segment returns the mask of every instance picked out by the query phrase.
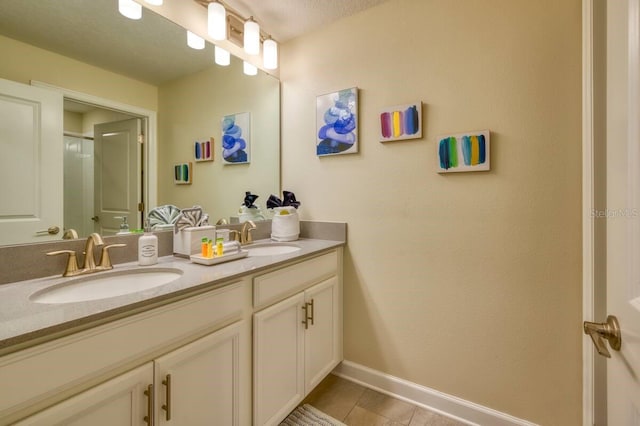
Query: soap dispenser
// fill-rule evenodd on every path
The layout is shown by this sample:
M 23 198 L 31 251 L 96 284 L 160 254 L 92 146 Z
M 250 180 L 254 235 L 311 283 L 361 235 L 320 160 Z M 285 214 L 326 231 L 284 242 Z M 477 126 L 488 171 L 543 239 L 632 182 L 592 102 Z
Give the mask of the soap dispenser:
M 127 235 L 131 233 L 129 227 L 127 220 L 127 216 L 114 216 L 115 219 L 122 219 L 122 223 L 120 224 L 120 228 L 118 233 L 115 235 Z
M 138 264 L 141 266 L 147 266 L 156 264 L 158 259 L 158 240 L 157 236 L 151 233 L 151 228 L 148 220 L 146 220 L 144 226 L 144 234 L 138 238 Z

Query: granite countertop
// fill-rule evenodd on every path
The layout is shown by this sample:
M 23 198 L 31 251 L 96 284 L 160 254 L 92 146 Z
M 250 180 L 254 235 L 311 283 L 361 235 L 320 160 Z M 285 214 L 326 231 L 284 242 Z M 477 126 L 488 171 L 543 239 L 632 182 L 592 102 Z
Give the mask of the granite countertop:
M 176 280 L 164 285 L 135 293 L 91 301 L 55 304 L 36 303 L 30 300 L 30 295 L 45 288 L 78 279 L 86 276 L 64 278 L 59 276 L 41 278 L 0 285 L 0 354 L 4 354 L 58 337 L 66 331 L 85 328 L 141 311 L 146 307 L 150 308 L 176 297 L 229 284 L 235 279 L 344 245 L 342 241 L 311 239 L 300 239 L 291 243 L 302 247 L 298 251 L 282 255 L 247 257 L 211 266 L 196 264 L 187 259 L 171 256 L 159 257 L 157 265 L 142 267 L 133 262 L 115 265 L 113 271 L 143 268 L 173 268 L 182 270 L 182 275 Z M 90 275 L 95 277 L 113 272 L 109 271 Z

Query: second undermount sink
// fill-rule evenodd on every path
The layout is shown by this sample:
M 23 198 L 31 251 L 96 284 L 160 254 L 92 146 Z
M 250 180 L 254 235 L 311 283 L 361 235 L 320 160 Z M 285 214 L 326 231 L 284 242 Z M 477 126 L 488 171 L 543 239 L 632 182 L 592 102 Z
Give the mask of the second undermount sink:
M 84 276 L 43 289 L 32 294 L 30 300 L 37 303 L 57 304 L 104 299 L 138 292 L 161 286 L 180 278 L 182 270 L 174 268 L 143 268 L 128 270 L 98 273 Z
M 268 242 L 263 243 L 257 243 L 243 247 L 243 249 L 248 251 L 248 256 L 269 256 L 287 254 L 295 252 L 300 250 L 302 248 L 300 246 L 290 243 Z

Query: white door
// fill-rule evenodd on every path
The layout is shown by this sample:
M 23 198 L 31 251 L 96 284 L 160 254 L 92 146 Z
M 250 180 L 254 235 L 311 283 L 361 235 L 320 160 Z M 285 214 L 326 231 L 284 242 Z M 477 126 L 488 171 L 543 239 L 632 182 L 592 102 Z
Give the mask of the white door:
M 149 409 L 154 405 L 148 400 L 152 397 L 153 369 L 152 362 L 144 365 L 66 400 L 22 421 L 18 422 L 15 426 L 82 426 L 86 425 L 97 426 L 141 426 L 151 424 L 144 419 L 149 416 Z
M 316 285 L 305 291 L 306 310 L 310 319 L 305 334 L 305 392 L 308 393 L 320 383 L 340 361 L 339 330 L 339 293 L 338 278 L 334 276 Z
M 112 235 L 118 232 L 121 221 L 120 217 L 126 216 L 131 229 L 141 227 L 138 211 L 138 203 L 142 201 L 141 158 L 142 147 L 139 142 L 141 133 L 141 119 L 131 119 L 115 122 L 98 124 L 94 126 L 94 212 L 95 231 L 103 235 Z
M 61 239 L 63 223 L 63 99 L 61 94 L 50 90 L 30 86 L 7 80 L 0 79 L 0 232 L 3 242 L 8 244 Z
M 595 187 L 606 187 L 606 208 L 593 210 L 592 218 L 598 225 L 604 222 L 606 226 L 606 287 L 606 303 L 596 291 L 595 305 L 606 306 L 603 314 L 591 321 L 603 324 L 609 319 L 609 325 L 605 327 L 585 324 L 585 331 L 599 329 L 599 335 L 594 335 L 594 344 L 601 345 L 595 356 L 609 355 L 606 361 L 606 380 L 601 385 L 596 378 L 595 407 L 606 406 L 606 415 L 596 415 L 595 424 L 599 426 L 607 424 L 613 426 L 640 425 L 640 73 L 640 0 L 606 1 L 606 178 L 606 182 L 596 180 Z M 620 341 L 611 336 L 617 334 L 612 326 L 614 316 L 619 327 Z M 598 399 L 599 394 L 606 395 L 606 402 Z M 596 164 L 603 159 L 596 156 L 594 160 Z M 606 393 L 599 387 L 606 387 Z
M 201 426 L 218 425 L 238 426 L 240 413 L 240 336 L 243 322 L 238 322 L 163 356 L 155 361 L 156 410 L 155 425 L 178 425 Z
M 253 424 L 257 426 L 278 424 L 290 412 L 294 409 L 304 396 L 304 330 L 303 319 L 304 293 L 301 292 L 289 298 L 254 314 L 254 420 Z

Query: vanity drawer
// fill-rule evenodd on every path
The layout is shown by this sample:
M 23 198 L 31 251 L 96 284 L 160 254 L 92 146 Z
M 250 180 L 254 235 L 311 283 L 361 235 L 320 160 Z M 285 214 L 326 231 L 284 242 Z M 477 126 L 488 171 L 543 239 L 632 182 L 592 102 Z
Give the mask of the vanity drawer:
M 338 270 L 338 256 L 336 250 L 284 268 L 255 277 L 253 281 L 253 296 L 254 308 L 261 308 L 270 305 L 331 276 L 336 275 Z

